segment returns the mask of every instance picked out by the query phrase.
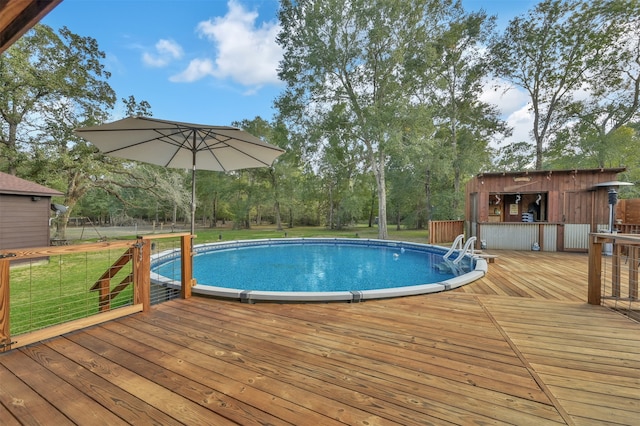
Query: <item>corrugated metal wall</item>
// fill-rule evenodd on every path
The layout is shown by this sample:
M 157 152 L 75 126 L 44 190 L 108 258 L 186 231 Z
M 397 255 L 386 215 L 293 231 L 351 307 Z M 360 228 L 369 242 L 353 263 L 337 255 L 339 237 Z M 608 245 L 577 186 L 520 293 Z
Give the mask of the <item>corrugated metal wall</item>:
M 542 233 L 543 237 L 542 248 L 543 251 L 553 252 L 557 252 L 557 225 L 553 224 L 542 224 Z
M 565 224 L 564 231 L 564 246 L 566 250 L 570 250 L 579 249 L 588 250 L 588 238 L 590 231 L 590 224 Z
M 500 224 L 482 224 L 480 231 L 480 241 L 486 241 L 488 249 L 523 250 L 531 250 L 533 243 L 538 242 L 538 227 L 536 224 L 508 223 Z
M 558 251 L 558 224 L 533 223 L 529 224 L 521 223 L 501 223 L 499 224 L 481 224 L 479 240 L 486 242 L 488 249 L 520 250 L 531 250 L 534 243 L 539 243 L 542 251 L 546 251 L 553 252 Z M 564 239 L 563 241 L 565 250 L 582 250 L 587 251 L 588 247 L 590 228 L 590 224 L 564 224 Z M 599 227 L 605 227 L 608 225 L 599 225 Z M 539 235 L 543 235 L 540 242 Z

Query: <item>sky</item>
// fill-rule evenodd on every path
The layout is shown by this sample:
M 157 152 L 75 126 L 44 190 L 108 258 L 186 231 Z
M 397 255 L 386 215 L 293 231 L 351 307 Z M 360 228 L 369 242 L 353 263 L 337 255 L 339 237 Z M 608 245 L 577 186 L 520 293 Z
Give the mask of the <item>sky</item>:
M 224 125 L 258 116 L 270 121 L 274 115 L 273 102 L 284 87 L 277 77 L 277 68 L 282 52 L 275 39 L 279 29 L 277 18 L 278 0 L 64 0 L 40 22 L 57 29 L 65 25 L 75 34 L 96 38 L 99 48 L 107 54 L 104 63 L 111 76 L 108 82 L 115 91 L 119 101 L 132 95 L 139 101 L 145 100 L 150 103 L 155 118 L 203 124 Z M 527 113 L 526 96 L 517 90 L 501 91 L 487 90 L 482 99 L 498 105 L 505 120 L 514 128 L 513 140 L 528 140 L 532 117 Z M 503 27 L 514 17 L 523 14 L 538 1 L 534 0 L 461 0 L 467 11 L 485 10 L 488 14 L 497 16 L 499 27 Z M 122 118 L 124 106 L 119 102 L 112 119 Z

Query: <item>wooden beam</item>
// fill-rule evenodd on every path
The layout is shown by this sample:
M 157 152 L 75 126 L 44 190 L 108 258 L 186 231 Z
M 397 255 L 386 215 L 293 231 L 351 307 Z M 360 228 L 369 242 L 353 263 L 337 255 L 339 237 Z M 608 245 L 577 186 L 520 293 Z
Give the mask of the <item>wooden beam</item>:
M 76 320 L 71 321 L 32 332 L 16 336 L 12 349 L 24 346 L 74 331 L 79 330 L 136 313 L 142 311 L 142 305 L 130 305 Z
M 105 281 L 109 287 L 110 280 L 132 259 L 133 253 L 133 249 L 129 248 L 128 250 L 124 252 L 122 256 L 115 262 L 112 265 L 97 281 L 89 290 L 94 291 L 103 288 Z
M 4 52 L 8 47 L 16 41 L 59 4 L 63 0 L 4 0 L 0 2 L 0 53 Z

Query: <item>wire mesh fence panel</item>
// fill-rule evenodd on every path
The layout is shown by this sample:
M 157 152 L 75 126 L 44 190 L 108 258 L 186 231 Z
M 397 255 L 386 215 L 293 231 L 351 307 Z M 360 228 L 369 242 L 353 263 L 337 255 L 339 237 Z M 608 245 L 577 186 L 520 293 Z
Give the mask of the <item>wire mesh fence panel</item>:
M 602 304 L 634 319 L 640 321 L 640 301 L 638 297 L 638 279 L 640 267 L 640 246 L 636 244 L 616 244 L 611 247 L 605 246 L 605 255 L 602 262 L 601 285 L 601 290 Z
M 130 261 L 125 267 L 118 269 L 112 267 L 114 260 L 120 258 L 125 250 L 118 248 L 112 250 L 56 255 L 21 262 L 11 267 L 10 303 L 11 317 L 10 327 L 11 335 L 34 331 L 53 325 L 91 316 L 101 311 L 101 307 L 107 306 L 111 309 L 132 304 L 133 289 L 130 285 L 116 293 L 105 292 L 107 296 L 102 298 L 98 284 L 105 271 L 109 271 L 111 285 L 127 281 L 133 272 Z
M 191 233 L 175 233 L 83 244 L 7 250 L 0 250 L 0 352 L 137 312 L 148 312 L 152 303 L 158 303 L 180 297 L 190 297 L 191 275 Z M 183 270 L 176 280 L 152 284 L 150 278 L 153 273 L 152 269 L 151 252 L 172 254 L 179 259 L 185 258 Z M 189 287 L 183 286 L 182 281 L 188 283 Z
M 173 262 L 165 264 L 160 260 L 169 256 L 176 258 L 181 257 L 181 240 L 178 238 L 165 238 L 167 239 L 152 240 L 151 247 L 151 272 L 152 276 L 151 285 L 151 303 L 152 305 L 175 299 L 181 296 L 180 284 L 181 274 L 180 262 Z M 175 283 L 153 279 L 159 271 L 161 265 L 163 268 L 162 275 L 171 280 L 175 281 Z

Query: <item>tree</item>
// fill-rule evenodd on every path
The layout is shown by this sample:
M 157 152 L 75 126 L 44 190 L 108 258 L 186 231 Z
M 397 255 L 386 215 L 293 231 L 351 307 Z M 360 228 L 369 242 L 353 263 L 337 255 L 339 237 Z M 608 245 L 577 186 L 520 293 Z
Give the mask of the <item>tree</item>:
M 104 111 L 114 106 L 115 94 L 106 81 L 109 77 L 100 61 L 104 56 L 93 38 L 76 36 L 64 26 L 57 35 L 49 26 L 37 25 L 8 49 L 0 58 L 0 142 L 2 146 L 1 156 L 4 168 L 11 174 L 16 174 L 18 168 L 26 158 L 31 145 L 39 142 L 43 132 L 51 122 L 71 113 L 99 119 L 104 116 Z
M 531 165 L 535 160 L 535 153 L 531 144 L 525 141 L 521 141 L 519 142 L 514 142 L 499 149 L 497 155 L 497 160 L 494 164 L 494 167 L 498 170 L 503 171 L 524 170 Z
M 282 230 L 281 219 L 281 201 L 282 193 L 281 188 L 284 184 L 285 176 L 281 173 L 288 168 L 284 164 L 292 159 L 292 153 L 288 153 L 286 129 L 282 126 L 272 124 L 258 116 L 251 120 L 244 120 L 232 124 L 260 138 L 266 142 L 285 148 L 285 154 L 277 159 L 275 164 L 271 167 L 248 170 L 244 173 L 248 178 L 249 186 L 245 186 L 246 193 L 250 195 L 250 199 L 255 204 L 245 206 L 246 209 L 257 208 L 257 222 L 260 222 L 261 215 L 260 202 L 269 200 L 273 208 L 273 215 L 278 230 Z M 245 226 L 249 227 L 249 223 L 247 220 Z
M 107 82 L 110 75 L 104 70 L 101 60 L 104 56 L 93 38 L 77 36 L 64 27 L 57 33 L 47 26 L 38 25 L 0 57 L 0 111 L 2 118 L 3 159 L 7 169 L 42 184 L 54 187 L 64 192 L 63 204 L 68 208 L 58 219 L 57 237 L 64 239 L 67 222 L 75 207 L 85 196 L 99 190 L 121 203 L 124 208 L 135 208 L 134 197 L 127 197 L 134 191 L 142 188 L 152 191 L 161 180 L 144 168 L 138 168 L 132 163 L 105 156 L 89 143 L 73 133 L 76 128 L 100 123 L 106 120 L 115 102 L 115 94 Z M 138 115 L 151 115 L 151 106 L 145 101 L 138 102 L 131 96 L 123 101 L 128 113 Z M 170 182 L 166 187 L 175 188 Z
M 67 219 L 78 200 L 103 176 L 110 165 L 109 161 L 99 161 L 92 146 L 74 136 L 72 131 L 80 122 L 80 118 L 93 122 L 106 119 L 108 109 L 112 108 L 115 101 L 115 94 L 106 81 L 109 76 L 99 61 L 105 56 L 99 49 L 94 39 L 73 34 L 66 28 L 59 29 L 59 35 L 47 26 L 37 25 L 10 48 L 0 58 L 0 101 L 2 156 L 6 170 L 14 174 L 20 171 L 22 175 L 43 184 L 53 186 L 65 192 L 64 204 L 69 207 L 61 219 L 60 238 L 64 238 Z M 33 161 L 24 161 L 31 156 Z
M 362 145 L 367 163 L 376 180 L 378 202 L 379 238 L 387 238 L 386 185 L 385 170 L 390 149 L 400 142 L 403 133 L 399 120 L 412 106 L 411 86 L 415 76 L 414 61 L 425 54 L 423 48 L 436 23 L 445 15 L 450 2 L 378 0 L 355 0 L 348 2 L 336 0 L 283 0 L 279 15 L 282 26 L 278 41 L 285 51 L 279 74 L 288 87 L 276 102 L 281 116 L 302 134 L 309 134 L 309 141 L 316 144 L 325 143 L 329 134 L 340 133 L 343 138 L 350 138 Z M 344 122 L 340 123 L 325 118 L 335 108 L 343 109 Z
M 629 124 L 639 119 L 640 102 L 640 3 L 636 1 L 620 0 L 613 0 L 593 5 L 587 12 L 597 17 L 601 27 L 606 27 L 606 31 L 597 34 L 600 45 L 596 59 L 592 64 L 590 72 L 586 75 L 581 89 L 586 95 L 568 105 L 565 114 L 571 125 L 564 130 L 563 138 L 559 138 L 550 148 L 556 155 L 555 159 L 562 162 L 562 156 L 569 156 L 592 167 L 604 167 L 625 164 L 624 157 L 620 158 L 626 147 L 633 146 L 636 142 Z
M 463 179 L 480 171 L 483 166 L 490 163 L 488 144 L 498 134 L 509 135 L 504 122 L 500 120 L 497 108 L 480 100 L 487 71 L 485 65 L 485 46 L 494 27 L 494 19 L 489 17 L 483 12 L 466 14 L 459 4 L 451 8 L 449 21 L 443 24 L 443 31 L 429 43 L 434 53 L 431 57 L 432 63 L 426 63 L 426 69 L 423 74 L 426 78 L 418 89 L 418 96 L 425 96 L 430 105 L 438 106 L 431 109 L 436 129 L 434 138 L 439 145 L 437 149 L 448 153 L 449 163 L 453 172 L 453 192 L 451 200 L 451 216 L 460 216 L 464 200 Z
M 137 102 L 134 96 L 130 95 L 128 98 L 122 98 L 122 101 L 126 109 L 126 116 L 131 117 L 137 116 L 152 117 L 153 115 L 151 105 L 147 101 L 143 100 L 139 102 Z
M 524 16 L 516 17 L 511 21 L 502 35 L 495 40 L 491 47 L 492 69 L 496 76 L 524 89 L 528 93 L 533 119 L 532 134 L 536 149 L 535 169 L 542 169 L 544 165 L 544 148 L 567 123 L 566 116 L 566 107 L 573 101 L 576 91 L 580 90 L 594 66 L 602 49 L 607 47 L 611 36 L 609 22 L 603 19 L 601 14 L 593 11 L 602 11 L 608 0 L 583 1 L 577 0 L 544 0 Z

